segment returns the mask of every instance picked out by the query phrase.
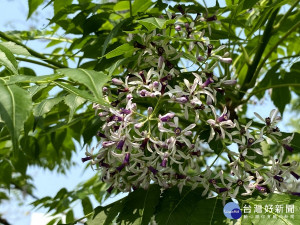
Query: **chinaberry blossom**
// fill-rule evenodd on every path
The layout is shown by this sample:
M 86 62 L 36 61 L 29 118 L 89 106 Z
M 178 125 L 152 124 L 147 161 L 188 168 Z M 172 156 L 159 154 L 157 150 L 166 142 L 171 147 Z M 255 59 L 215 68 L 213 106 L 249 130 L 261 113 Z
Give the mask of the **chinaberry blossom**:
M 92 166 L 100 171 L 102 181 L 107 184 L 109 193 L 116 189 L 120 191 L 128 192 L 140 187 L 147 189 L 151 183 L 158 184 L 163 190 L 177 185 L 180 191 L 185 185 L 204 188 L 203 195 L 221 195 L 225 204 L 226 198 L 235 198 L 241 195 L 250 195 L 255 191 L 263 193 L 280 191 L 290 193 L 299 193 L 284 184 L 290 179 L 298 180 L 300 177 L 296 171 L 298 163 L 288 161 L 282 162 L 286 152 L 292 152 L 294 147 L 292 143 L 294 135 L 283 138 L 279 129 L 276 125 L 280 118 L 277 110 L 272 110 L 268 118 L 263 119 L 259 114 L 255 114 L 262 122 L 261 129 L 257 129 L 252 122 L 241 119 L 229 113 L 235 111 L 226 95 L 227 88 L 233 89 L 237 81 L 222 74 L 217 74 L 215 68 L 221 63 L 232 63 L 228 52 L 223 53 L 225 46 L 215 46 L 210 43 L 203 30 L 198 30 L 198 23 L 208 23 L 216 20 L 216 16 L 197 18 L 193 22 L 189 16 L 184 19 L 188 21 L 183 23 L 180 18 L 187 14 L 182 8 L 182 15 L 167 15 L 176 22 L 170 27 L 178 37 L 179 43 L 182 37 L 188 38 L 188 50 L 177 48 L 177 39 L 171 41 L 165 38 L 166 30 L 156 29 L 150 32 L 138 36 L 133 43 L 134 47 L 133 55 L 138 59 L 134 65 L 130 65 L 117 77 L 113 77 L 110 84 L 103 89 L 103 97 L 110 106 L 93 103 L 93 108 L 97 113 L 102 123 L 97 134 L 98 143 L 91 151 L 87 150 L 82 162 L 89 162 Z M 257 165 L 253 162 L 257 154 L 263 155 L 261 144 L 270 138 L 278 147 L 278 151 L 270 157 L 273 164 Z M 194 54 L 195 62 L 200 68 L 196 71 L 184 71 L 177 62 L 185 54 Z M 225 165 L 227 170 L 220 170 L 212 164 L 208 167 L 206 160 L 207 155 L 219 158 L 222 152 L 227 153 L 230 162 Z M 238 148 L 234 151 L 226 148 L 231 143 L 236 143 Z M 215 141 L 222 142 L 219 149 L 213 148 Z M 205 131 L 210 131 L 208 138 Z M 214 156 L 217 151 L 219 156 Z

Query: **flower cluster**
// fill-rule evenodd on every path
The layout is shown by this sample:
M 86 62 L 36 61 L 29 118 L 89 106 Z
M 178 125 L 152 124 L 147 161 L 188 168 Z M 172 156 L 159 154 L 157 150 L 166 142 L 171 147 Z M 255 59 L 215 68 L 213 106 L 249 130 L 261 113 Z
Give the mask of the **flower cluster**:
M 196 51 L 195 57 L 198 61 L 199 69 L 195 71 L 185 72 L 178 67 L 179 59 L 188 53 L 182 51 L 178 52 L 174 46 L 176 44 L 163 37 L 165 30 L 160 33 L 156 31 L 141 36 L 142 43 L 133 42 L 136 49 L 137 63 L 136 69 L 130 69 L 122 76 L 113 78 L 110 86 L 103 88 L 103 94 L 110 106 L 94 104 L 93 107 L 103 122 L 102 126 L 97 135 L 100 139 L 99 144 L 95 148 L 100 148 L 97 153 L 86 151 L 86 156 L 83 161 L 91 160 L 91 164 L 101 171 L 101 179 L 110 186 L 108 192 L 117 189 L 124 192 L 141 187 L 146 189 L 151 183 L 159 184 L 164 190 L 176 185 L 181 190 L 184 185 L 204 188 L 203 195 L 214 193 L 223 196 L 224 200 L 228 197 L 235 198 L 238 194 L 249 195 L 256 191 L 263 193 L 278 191 L 287 192 L 294 189 L 287 184 L 290 179 L 300 179 L 295 171 L 298 166 L 296 162 L 284 161 L 285 151 L 293 151 L 291 144 L 292 136 L 281 139 L 281 133 L 276 125 L 279 119 L 277 110 L 273 110 L 268 118 L 262 118 L 259 114 L 255 115 L 265 124 L 259 129 L 255 129 L 250 121 L 245 125 L 239 124 L 238 120 L 231 118 L 229 107 L 218 102 L 218 94 L 222 95 L 228 86 L 235 87 L 236 81 L 217 76 L 214 69 L 221 63 L 232 63 L 228 53 L 216 55 L 226 47 L 222 46 L 216 49 L 204 35 L 204 31 L 198 32 L 195 23 L 208 23 L 216 20 L 216 16 L 209 18 L 200 17 L 189 23 L 182 23 L 180 18 L 186 16 L 184 11 L 181 15 L 168 15 L 173 19 L 177 17 L 177 21 L 173 28 L 179 36 L 194 40 L 189 43 L 188 52 Z M 228 155 L 229 162 L 225 170 L 216 171 L 213 164 L 206 165 L 204 155 L 213 155 L 215 151 Z M 253 160 L 263 155 L 261 143 L 270 141 L 280 147 L 275 151 L 273 156 L 263 165 L 257 166 Z M 221 149 L 208 150 L 205 146 L 213 142 L 222 142 Z M 235 151 L 229 150 L 224 143 L 236 143 L 239 148 Z M 208 131 L 209 135 L 205 136 L 202 131 Z

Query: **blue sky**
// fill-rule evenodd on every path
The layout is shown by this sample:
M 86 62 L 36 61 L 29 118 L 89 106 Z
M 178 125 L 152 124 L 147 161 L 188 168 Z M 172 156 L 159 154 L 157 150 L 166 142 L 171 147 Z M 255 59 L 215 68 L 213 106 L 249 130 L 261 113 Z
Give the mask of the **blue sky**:
M 65 176 L 54 173 L 35 167 L 30 167 L 27 172 L 34 178 L 33 182 L 37 188 L 35 194 L 39 197 L 50 196 L 54 196 L 62 187 L 66 187 L 68 190 L 72 190 L 77 184 L 93 176 L 94 171 L 88 169 L 83 173 L 84 166 L 81 162 L 81 159 L 84 155 L 84 151 L 79 144 L 76 145 L 77 153 L 73 159 L 78 165 L 70 170 Z M 51 8 L 44 9 L 42 14 L 34 15 L 32 19 L 26 21 L 28 9 L 27 4 L 27 0 L 1 0 L 0 9 L 0 31 L 16 30 L 27 30 L 31 27 L 36 27 L 42 30 L 48 22 L 47 18 L 51 17 L 52 13 Z M 27 205 L 34 199 L 27 197 L 24 200 L 21 195 L 17 197 L 13 197 L 13 200 L 1 205 L 0 212 L 9 222 L 15 225 L 30 225 L 30 216 L 32 211 L 32 207 Z M 254 117 L 253 111 L 258 112 L 264 117 L 267 117 L 271 109 L 275 108 L 268 98 L 261 104 L 249 107 L 248 114 L 249 118 Z M 25 65 L 34 69 L 39 75 L 53 73 L 51 69 L 46 68 L 36 65 L 20 62 L 21 67 Z M 46 44 L 38 40 L 33 42 L 30 42 L 29 46 L 37 51 L 44 52 L 43 46 Z M 284 125 L 288 120 L 290 114 L 286 113 L 283 118 L 283 121 L 278 125 L 282 131 L 293 131 Z M 75 214 L 77 218 L 80 218 L 83 214 L 80 207 L 78 205 L 75 209 Z M 21 201 L 15 201 L 19 198 L 24 204 L 20 207 L 17 203 Z M 107 202 L 115 201 L 115 198 L 111 198 Z M 12 191 L 11 196 L 16 196 Z M 46 212 L 43 210 L 39 210 L 39 212 Z M 206 1 L 211 4 L 213 1 Z M 52 51 L 49 48 L 47 52 Z

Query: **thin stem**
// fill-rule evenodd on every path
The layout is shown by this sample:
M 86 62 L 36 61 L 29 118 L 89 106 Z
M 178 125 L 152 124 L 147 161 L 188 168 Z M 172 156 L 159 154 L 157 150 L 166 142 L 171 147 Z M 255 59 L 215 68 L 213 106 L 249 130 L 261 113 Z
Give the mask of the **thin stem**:
M 36 36 L 32 38 L 35 39 L 43 39 L 47 40 L 60 41 L 64 42 L 73 43 L 73 40 L 65 38 L 48 37 L 44 36 Z
M 211 162 L 210 169 L 212 167 L 221 155 L 224 151 L 225 149 L 224 147 L 221 152 L 220 152 L 212 163 Z
M 130 8 L 130 17 L 134 16 L 133 15 L 132 10 L 132 5 L 131 0 L 129 0 Z
M 300 84 L 294 83 L 285 83 L 287 84 L 282 84 L 274 85 L 259 89 L 260 90 L 253 91 L 251 92 L 247 98 L 248 99 L 246 99 L 242 101 L 241 100 L 241 104 L 243 104 L 249 101 L 251 97 L 257 93 L 273 88 L 277 88 L 286 87 L 293 86 L 297 87 L 299 86 L 300 88 Z
M 30 59 L 26 58 L 18 57 L 15 58 L 18 60 L 23 61 L 36 64 L 39 65 L 50 68 L 56 70 L 54 69 L 58 69 L 59 68 L 50 64 L 45 63 Z
M 41 59 L 50 64 L 55 66 L 59 68 L 66 68 L 68 67 L 60 63 L 50 59 L 44 56 L 44 55 L 37 52 L 25 45 L 23 43 L 12 38 L 8 35 L 3 32 L 0 31 L 0 37 L 7 41 L 10 41 L 15 43 L 27 49 L 29 53 L 33 56 Z

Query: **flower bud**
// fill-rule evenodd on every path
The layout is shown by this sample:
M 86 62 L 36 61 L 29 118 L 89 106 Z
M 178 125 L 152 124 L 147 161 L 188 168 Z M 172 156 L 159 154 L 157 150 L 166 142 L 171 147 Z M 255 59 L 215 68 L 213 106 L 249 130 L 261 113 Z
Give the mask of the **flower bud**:
M 120 85 L 124 84 L 123 81 L 120 80 L 116 78 L 113 78 L 112 81 L 112 83 L 116 85 Z
M 228 64 L 232 63 L 232 58 L 220 58 L 220 60 L 219 58 L 220 62 L 227 63 Z
M 148 107 L 147 112 L 149 116 L 153 111 L 153 108 L 152 107 Z
M 176 31 L 180 31 L 181 30 L 181 26 L 180 25 L 176 25 L 175 28 Z

